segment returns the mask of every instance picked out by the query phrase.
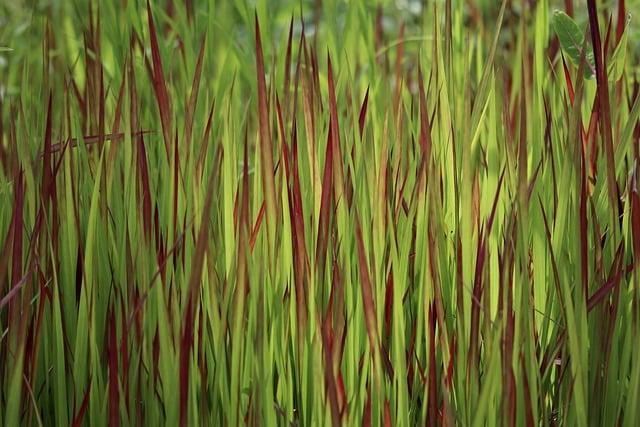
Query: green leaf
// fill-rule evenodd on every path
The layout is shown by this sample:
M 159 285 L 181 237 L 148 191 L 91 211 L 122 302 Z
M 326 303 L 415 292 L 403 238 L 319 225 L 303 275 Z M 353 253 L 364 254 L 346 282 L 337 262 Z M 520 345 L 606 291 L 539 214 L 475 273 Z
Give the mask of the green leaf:
M 625 31 L 622 36 L 614 52 L 608 62 L 608 75 L 610 81 L 618 81 L 622 76 L 624 69 L 626 60 L 627 42 L 627 30 L 630 19 L 630 15 L 629 14 L 625 27 Z
M 553 17 L 552 24 L 554 30 L 559 40 L 562 50 L 571 60 L 577 66 L 579 66 L 582 54 L 582 50 L 585 45 L 584 34 L 574 20 L 562 11 L 556 10 Z M 585 66 L 584 77 L 590 79 L 594 77 L 595 73 L 595 63 L 592 48 L 589 46 L 585 55 L 588 67 Z

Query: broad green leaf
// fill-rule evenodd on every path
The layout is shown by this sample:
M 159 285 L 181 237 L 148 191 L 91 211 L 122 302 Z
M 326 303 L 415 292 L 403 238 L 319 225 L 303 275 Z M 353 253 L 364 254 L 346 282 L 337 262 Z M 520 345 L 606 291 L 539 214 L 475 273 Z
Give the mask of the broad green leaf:
M 552 22 L 553 28 L 557 36 L 563 51 L 577 67 L 580 63 L 583 46 L 585 46 L 584 33 L 572 18 L 562 11 L 555 10 Z M 592 48 L 588 46 L 585 55 L 588 67 L 585 67 L 584 76 L 588 79 L 593 78 L 595 74 L 595 63 Z

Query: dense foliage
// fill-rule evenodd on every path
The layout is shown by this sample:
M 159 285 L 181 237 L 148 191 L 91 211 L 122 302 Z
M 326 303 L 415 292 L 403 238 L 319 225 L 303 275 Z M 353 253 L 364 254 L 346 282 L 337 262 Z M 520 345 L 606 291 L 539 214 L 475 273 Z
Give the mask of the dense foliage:
M 0 1 L 0 421 L 6 425 L 510 425 L 637 425 L 640 418 L 640 176 L 639 24 L 637 0 L 469 0 L 465 1 L 219 0 L 7 1 Z

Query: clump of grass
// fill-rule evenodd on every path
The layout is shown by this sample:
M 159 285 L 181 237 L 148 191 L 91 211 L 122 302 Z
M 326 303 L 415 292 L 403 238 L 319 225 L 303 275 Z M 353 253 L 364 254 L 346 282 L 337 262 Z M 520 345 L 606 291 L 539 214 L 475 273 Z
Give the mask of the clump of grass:
M 66 2 L 0 4 L 0 85 L 0 418 L 5 425 L 419 425 L 538 425 L 637 424 L 640 395 L 640 367 L 633 352 L 640 344 L 640 202 L 637 170 L 640 140 L 637 23 L 627 16 L 639 3 L 629 0 L 606 6 L 590 0 L 582 11 L 571 2 L 383 2 L 375 6 L 363 1 L 269 2 L 166 1 Z

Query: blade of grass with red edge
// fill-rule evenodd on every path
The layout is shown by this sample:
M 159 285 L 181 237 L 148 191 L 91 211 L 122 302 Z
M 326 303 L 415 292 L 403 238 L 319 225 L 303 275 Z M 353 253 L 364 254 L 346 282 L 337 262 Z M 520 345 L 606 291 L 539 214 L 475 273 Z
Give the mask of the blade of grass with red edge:
M 108 358 L 108 374 L 109 378 L 108 385 L 108 417 L 110 426 L 120 426 L 119 404 L 120 400 L 119 395 L 118 366 L 118 349 L 116 331 L 116 321 L 113 306 L 111 306 L 108 311 L 107 317 L 108 321 L 107 327 L 108 333 L 107 350 Z
M 334 375 L 334 371 L 336 366 L 335 359 L 335 343 L 336 339 L 335 335 L 333 317 L 334 308 L 333 307 L 334 303 L 336 286 L 332 286 L 330 290 L 329 298 L 323 320 L 322 319 L 323 353 L 325 388 L 326 392 L 329 395 L 331 411 L 334 412 L 332 401 L 335 395 L 335 413 L 340 415 L 336 379 Z M 334 280 L 337 273 L 334 268 Z M 332 418 L 339 418 L 332 414 Z
M 151 194 L 149 180 L 149 175 L 146 151 L 144 140 L 144 136 L 141 134 L 135 137 L 137 174 L 140 184 L 140 188 L 142 199 L 142 214 L 144 235 L 148 242 L 151 237 L 152 218 L 151 217 Z M 135 73 L 132 61 L 129 61 L 129 89 L 131 129 L 138 129 L 138 107 L 137 89 L 135 77 Z
M 396 59 L 395 66 L 395 77 L 394 104 L 394 113 L 399 113 L 401 102 L 401 90 L 403 77 L 402 76 L 402 71 L 404 51 L 404 45 L 405 21 L 400 24 L 399 34 L 398 38 L 399 42 L 397 49 Z
M 69 138 L 64 141 L 57 142 L 51 146 L 51 154 L 57 153 L 63 150 L 67 145 L 71 148 L 77 148 L 79 143 L 78 138 Z M 103 141 L 117 142 L 123 140 L 125 136 L 125 132 L 114 132 L 102 135 Z M 95 134 L 97 135 L 86 135 L 82 136 L 83 145 L 93 145 L 99 143 L 101 135 Z M 131 137 L 134 138 L 141 135 L 147 135 L 153 133 L 150 130 L 142 131 L 135 131 L 131 133 Z M 44 151 L 39 154 L 44 157 Z
M 50 199 L 49 189 L 52 187 L 53 174 L 51 168 L 52 158 L 52 102 L 53 96 L 50 91 L 49 96 L 45 129 L 43 157 L 43 172 L 41 193 L 42 201 L 45 205 L 45 209 L 49 205 Z
M 361 139 L 363 138 L 363 134 L 368 106 L 370 85 L 367 85 L 367 87 L 364 99 L 361 105 L 359 116 L 358 125 L 359 123 L 359 132 Z
M 202 72 L 202 68 L 206 43 L 206 36 L 204 36 L 201 42 L 199 52 L 197 58 L 196 66 L 192 83 L 190 96 L 186 108 L 185 115 L 184 144 L 190 145 L 193 128 L 195 110 L 197 103 L 198 96 Z M 188 154 L 192 150 L 187 150 Z
M 129 355 L 129 330 L 126 319 L 127 320 L 126 309 L 124 302 L 124 298 L 121 293 L 119 297 L 121 301 L 120 308 L 121 336 L 119 354 L 121 361 L 122 368 L 119 372 L 121 377 L 122 390 L 124 391 L 125 405 L 126 411 L 130 412 L 130 402 L 129 383 L 130 379 L 129 374 L 129 368 L 130 364 Z
M 333 354 L 332 350 L 333 340 L 333 333 L 331 329 L 330 322 L 324 321 L 322 329 L 322 344 L 323 349 L 325 389 L 329 399 L 332 421 L 335 426 L 340 425 L 340 415 L 337 386 L 333 372 Z
M 437 425 L 438 415 L 438 401 L 437 384 L 438 380 L 437 376 L 436 359 L 436 346 L 435 333 L 437 318 L 435 304 L 431 302 L 430 307 L 429 320 L 428 325 L 429 355 L 428 394 L 428 401 L 427 420 L 429 426 L 432 427 Z
M 380 356 L 380 343 L 377 326 L 375 302 L 374 302 L 372 285 L 367 264 L 367 257 L 364 244 L 360 222 L 356 217 L 356 239 L 357 251 L 360 273 L 361 288 L 367 333 L 369 337 L 369 341 L 371 352 L 374 358 L 374 365 L 381 361 Z
M 625 0 L 620 0 L 618 3 L 617 17 L 616 36 L 616 41 L 619 43 L 623 35 L 625 29 L 627 16 L 626 11 L 626 5 Z
M 269 244 L 270 256 L 274 257 L 276 234 L 276 226 L 279 218 L 277 204 L 274 175 L 274 170 L 273 151 L 271 137 L 271 131 L 269 121 L 269 114 L 265 75 L 264 59 L 258 18 L 256 11 L 255 18 L 256 71 L 258 95 L 258 109 L 260 153 L 263 189 L 266 205 L 267 216 L 266 220 L 267 224 L 267 237 Z
M 249 245 L 252 252 L 254 248 L 264 217 L 266 210 L 266 203 L 263 201 L 260 208 L 253 226 L 252 231 L 250 236 Z
M 431 126 L 429 120 L 429 113 L 427 107 L 425 91 L 422 72 L 419 66 L 418 71 L 418 79 L 420 112 L 420 136 L 419 141 L 423 151 L 425 161 L 430 162 L 430 154 L 432 145 L 431 132 Z
M 602 49 L 604 57 L 605 55 L 606 57 L 606 53 L 609 49 L 610 39 L 612 27 L 612 16 L 613 15 L 609 14 L 609 18 L 607 22 L 607 26 L 606 28 L 604 44 Z
M 526 366 L 524 358 L 521 353 L 520 362 L 520 370 L 524 373 L 523 382 L 525 410 L 525 415 L 526 425 L 531 426 L 535 424 L 532 407 L 531 388 L 529 384 L 529 379 L 527 373 Z
M 468 361 L 470 370 L 478 368 L 479 361 L 478 350 L 479 328 L 479 322 L 482 296 L 484 287 L 482 279 L 486 257 L 487 237 L 490 233 L 492 227 L 506 169 L 503 169 L 499 179 L 490 214 L 487 220 L 485 229 L 484 225 L 480 228 L 476 258 L 476 266 L 474 278 L 471 319 L 470 346 L 469 359 Z
M 81 427 L 83 424 L 83 420 L 88 408 L 89 402 L 90 393 L 92 385 L 92 381 L 90 377 L 87 386 L 83 399 L 79 408 L 77 412 L 75 412 L 75 404 L 74 407 L 74 413 L 75 413 L 72 424 L 72 427 Z
M 515 261 L 515 244 L 514 242 L 517 230 L 517 227 L 512 223 L 511 243 L 507 244 L 507 249 L 506 260 L 503 265 L 504 279 L 503 285 L 506 289 L 505 317 L 506 324 L 503 330 L 502 337 L 502 341 L 503 345 L 502 349 L 503 359 L 502 371 L 503 377 L 503 386 L 505 390 L 506 402 L 504 406 L 504 418 L 510 426 L 515 426 L 517 413 L 516 390 L 516 380 L 513 368 L 513 360 L 515 337 L 515 320 L 513 296 L 513 273 Z
M 589 269 L 587 215 L 586 209 L 587 201 L 587 172 L 586 168 L 584 146 L 581 144 L 577 144 L 580 158 L 579 178 L 580 184 L 579 215 L 580 243 L 581 276 L 583 287 L 583 295 L 586 301 L 589 290 Z
M 136 155 L 138 175 L 140 180 L 140 185 L 142 196 L 142 215 L 143 219 L 144 235 L 148 242 L 151 238 L 151 229 L 152 225 L 151 210 L 151 194 L 149 180 L 149 175 L 146 151 L 143 135 L 136 138 L 137 146 L 137 153 Z
M 372 425 L 372 416 L 371 411 L 372 413 L 371 405 L 372 407 L 371 398 L 371 391 L 369 387 L 367 389 L 367 399 L 364 408 L 362 419 L 362 427 L 371 427 Z
M 179 182 L 185 183 L 180 178 L 182 177 L 180 163 L 180 157 L 177 131 L 176 130 L 173 148 L 173 156 L 172 160 L 173 164 L 172 201 L 172 218 L 171 223 L 172 238 L 175 239 L 179 233 L 178 226 L 178 218 L 179 214 L 178 209 L 178 205 L 181 192 L 180 189 Z M 158 231 L 156 234 L 158 243 L 162 243 L 162 237 Z M 177 264 L 177 253 L 173 263 Z M 183 186 L 183 190 L 185 190 L 184 185 Z
M 156 30 L 151 9 L 150 1 L 147 0 L 147 13 L 151 46 L 151 52 L 153 64 L 152 81 L 159 111 L 164 138 L 167 159 L 169 159 L 171 154 L 170 146 L 172 141 L 171 138 L 171 106 L 163 70 L 160 52 Z
M 600 126 L 599 126 L 604 146 L 604 150 L 607 166 L 607 183 L 610 202 L 611 214 L 611 226 L 616 236 L 619 227 L 617 219 L 618 213 L 619 196 L 615 173 L 616 170 L 615 165 L 610 104 L 609 97 L 607 70 L 605 54 L 602 47 L 601 40 L 598 16 L 598 10 L 594 0 L 587 0 L 587 5 L 596 72 L 598 104 Z
M 299 177 L 297 129 L 295 120 L 293 124 L 292 143 L 292 152 L 291 175 L 292 181 L 289 193 L 290 218 L 293 228 L 292 239 L 294 239 L 293 246 L 295 251 L 294 272 L 295 276 L 298 325 L 299 330 L 303 330 L 306 324 L 307 312 L 306 278 L 307 274 L 307 267 L 309 263 L 305 243 L 305 232 L 302 196 Z
M 241 187 L 238 191 L 239 214 L 237 224 L 237 241 L 238 239 L 236 285 L 234 291 L 233 316 L 230 333 L 231 345 L 231 395 L 232 407 L 229 412 L 230 426 L 241 420 L 240 405 L 241 391 L 241 366 L 244 349 L 242 342 L 244 336 L 243 329 L 245 314 L 245 303 L 246 295 L 249 290 L 249 261 L 248 256 L 249 248 L 248 239 L 250 223 L 249 214 L 249 175 L 248 142 L 245 132 L 243 166 Z
M 22 276 L 22 265 L 23 259 L 22 257 L 24 221 L 23 214 L 24 205 L 25 187 L 23 172 L 21 170 L 18 175 L 14 187 L 14 198 L 13 223 L 12 227 L 13 233 L 13 244 L 11 260 L 12 260 L 11 271 L 11 286 L 16 285 L 20 280 Z M 14 317 L 10 314 L 10 318 Z
M 390 403 L 388 399 L 385 399 L 384 406 L 384 427 L 392 427 Z
M 326 317 L 335 316 L 332 320 L 333 344 L 333 373 L 336 378 L 337 383 L 338 399 L 341 417 L 348 419 L 348 404 L 341 367 L 344 354 L 347 328 L 345 313 L 344 288 L 343 280 L 340 271 L 340 267 L 337 258 L 337 254 L 334 254 L 333 261 L 333 269 L 331 293 L 331 298 L 333 302 L 332 309 L 332 313 L 327 312 Z
M 344 175 L 342 167 L 342 157 L 340 145 L 340 131 L 338 114 L 336 96 L 335 84 L 331 59 L 327 52 L 328 81 L 329 99 L 330 123 L 330 144 L 332 144 L 334 183 L 334 198 L 336 202 L 340 200 L 345 189 L 344 180 Z
M 213 187 L 216 177 L 216 173 L 211 173 L 208 182 L 206 189 L 206 197 L 202 215 L 194 253 L 194 258 L 192 262 L 191 273 L 188 286 L 187 305 L 183 323 L 183 330 L 180 347 L 180 426 L 186 426 L 188 422 L 187 418 L 190 358 L 190 354 L 193 343 L 194 311 L 194 304 L 199 300 L 200 294 L 200 285 L 204 263 L 205 255 L 207 251 L 209 240 L 209 217 L 210 219 L 214 192 Z
M 51 204 L 51 217 L 48 223 L 50 229 L 48 235 L 53 251 L 57 253 L 59 228 L 57 191 L 56 190 L 56 177 L 60 167 L 66 146 L 58 160 L 52 167 L 51 141 L 52 123 L 52 105 L 53 95 L 50 91 L 45 129 L 42 184 L 41 189 L 41 202 L 30 239 L 28 260 L 30 259 L 29 271 L 23 277 L 21 282 L 25 282 L 33 272 L 40 268 L 38 264 L 38 248 L 41 238 L 42 225 L 48 212 L 48 208 Z M 52 296 L 42 270 L 39 276 L 39 297 L 36 319 L 32 327 L 31 348 L 27 356 L 31 359 L 26 361 L 30 365 L 24 377 L 28 389 L 37 376 L 38 366 L 38 356 L 41 345 L 41 335 L 45 304 L 50 303 Z M 12 291 L 17 290 L 20 286 L 15 286 Z M 31 417 L 31 411 L 28 416 Z M 0 307 L 4 304 L 0 303 Z
M 281 144 L 282 160 L 284 164 L 285 175 L 288 180 L 290 175 L 289 164 L 289 157 L 285 132 L 282 111 L 279 99 L 277 92 L 275 95 L 276 103 L 276 108 L 278 128 Z M 266 201 L 263 201 L 250 236 L 250 249 L 253 250 L 264 216 L 266 209 Z
M 173 256 L 174 252 L 184 244 L 184 234 L 181 234 L 176 240 L 173 247 L 170 248 L 166 253 L 164 258 L 159 263 L 158 267 L 154 274 L 153 274 L 145 291 L 141 296 L 135 298 L 134 307 L 127 323 L 127 328 L 132 328 L 134 321 L 139 322 L 140 320 L 140 312 L 148 298 L 151 291 L 159 276 L 160 277 L 168 260 Z
M 285 114 L 288 118 L 288 112 L 291 111 L 290 92 L 291 70 L 292 43 L 293 33 L 293 28 L 294 18 L 293 13 L 290 20 L 287 42 L 287 45 L 284 64 L 284 86 L 283 97 L 285 104 Z M 298 54 L 298 62 L 300 57 Z M 295 99 L 293 102 L 295 103 Z
M 358 125 L 360 140 L 363 141 L 363 136 L 364 126 L 366 118 L 366 113 L 368 101 L 368 95 L 369 87 L 367 87 L 367 90 L 359 111 Z M 351 168 L 347 167 L 347 171 L 345 181 L 345 195 L 349 208 L 351 208 L 353 199 L 353 184 L 352 173 Z M 347 160 L 348 163 L 354 160 L 356 157 L 355 149 L 357 148 L 355 142 L 351 147 L 350 155 L 350 159 Z
M 205 161 L 209 145 L 209 138 L 211 133 L 213 120 L 213 115 L 215 107 L 215 101 L 211 107 L 208 116 L 205 128 L 203 134 L 200 149 L 196 163 L 196 171 L 199 171 L 201 176 L 200 175 L 201 180 L 204 172 L 204 166 L 203 162 Z
M 14 285 L 13 285 L 9 292 L 0 300 L 0 309 L 4 308 L 8 304 L 12 301 L 11 300 L 17 296 L 22 288 L 27 282 L 31 275 L 31 271 L 29 271 Z
M 606 282 L 601 286 L 588 298 L 587 305 L 587 310 L 591 311 L 608 296 L 610 292 L 619 286 L 623 275 L 633 270 L 633 265 L 628 268 L 625 268 L 622 262 L 622 257 L 624 254 L 624 249 L 623 242 L 621 242 L 616 252 L 609 276 Z
M 333 158 L 332 127 L 330 124 L 328 136 L 328 141 L 326 147 L 325 163 L 322 184 L 322 188 L 317 240 L 316 255 L 316 271 L 320 274 L 320 283 L 324 274 L 327 248 L 329 232 L 329 225 L 333 194 Z
M 180 342 L 180 351 L 179 374 L 180 381 L 179 396 L 179 410 L 180 415 L 179 422 L 181 427 L 188 426 L 188 403 L 189 397 L 188 395 L 189 389 L 190 354 L 193 343 L 193 333 L 194 319 L 193 298 L 188 298 L 185 314 L 183 330 Z
M 393 300 L 394 284 L 392 271 L 389 271 L 386 282 L 385 289 L 385 295 L 384 314 L 383 318 L 384 320 L 383 339 L 386 340 L 390 339 L 391 333 L 392 308 L 393 304 Z
M 617 323 L 621 320 L 618 315 L 620 306 L 620 282 L 623 280 L 624 262 L 620 253 L 624 252 L 624 245 L 622 241 L 611 266 L 609 277 L 614 276 L 613 280 L 619 283 L 615 283 L 601 310 L 603 323 L 607 327 L 599 328 L 598 333 L 599 343 L 594 343 L 594 345 L 599 344 L 600 350 L 597 354 L 597 366 L 602 366 L 602 375 L 596 378 L 596 382 L 593 388 L 593 395 L 607 396 L 607 392 L 609 388 L 609 382 L 618 380 L 612 378 L 609 371 L 614 346 L 613 341 Z M 596 416 L 607 412 L 608 404 L 603 408 L 596 406 L 591 407 L 596 411 L 601 413 Z M 613 363 L 617 364 L 617 360 Z
M 21 169 L 14 180 L 13 211 L 9 234 L 12 238 L 10 260 L 11 258 L 11 279 L 7 283 L 9 288 L 7 293 L 0 301 L 1 307 L 8 304 L 7 327 L 3 340 L 7 342 L 6 347 L 7 354 L 4 358 L 5 362 L 12 365 L 21 371 L 26 337 L 26 312 L 29 296 L 22 293 L 23 298 L 15 299 L 18 294 L 23 291 L 27 276 L 23 279 L 23 242 L 25 189 L 24 174 Z M 19 396 L 21 392 L 22 378 L 8 373 L 8 380 L 11 392 L 7 399 L 7 412 L 5 416 L 5 422 L 16 422 L 21 409 Z

